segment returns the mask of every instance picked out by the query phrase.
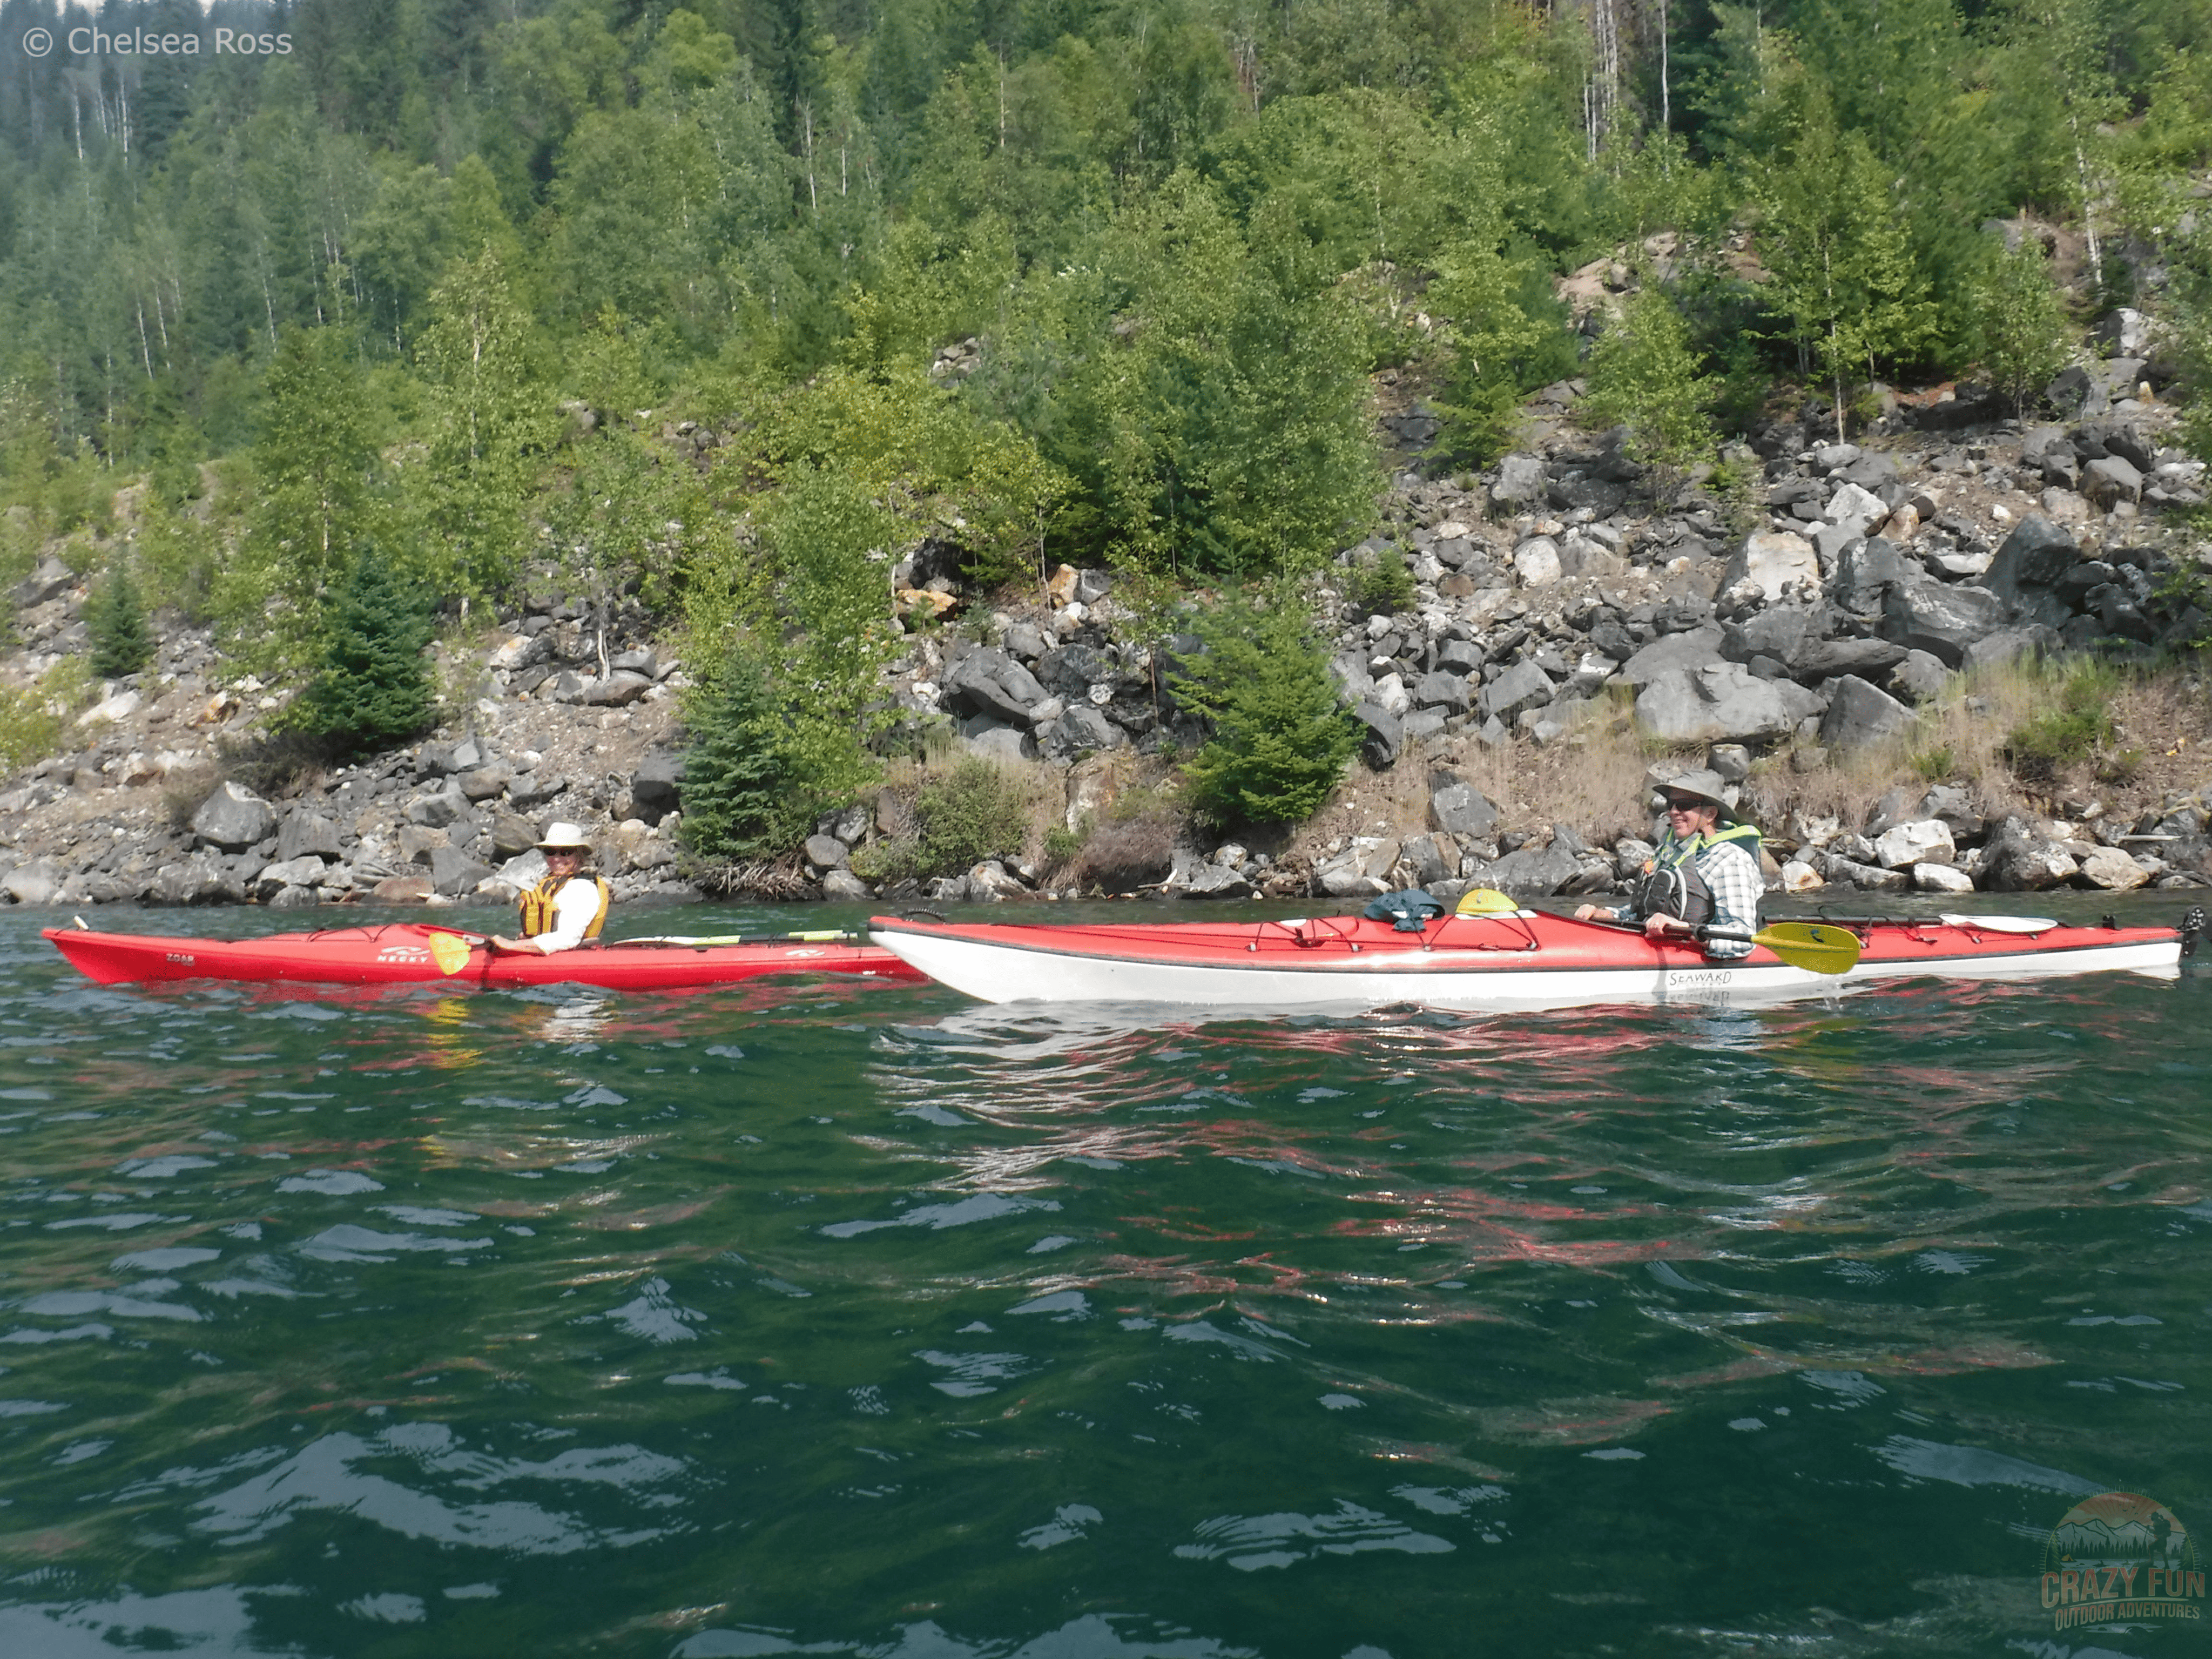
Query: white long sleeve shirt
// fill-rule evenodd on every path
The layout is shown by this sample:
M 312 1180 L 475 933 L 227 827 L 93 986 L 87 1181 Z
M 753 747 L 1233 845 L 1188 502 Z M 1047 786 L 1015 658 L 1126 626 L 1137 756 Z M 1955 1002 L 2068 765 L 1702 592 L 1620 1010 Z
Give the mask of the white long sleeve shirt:
M 586 930 L 599 909 L 599 893 L 596 881 L 589 876 L 571 877 L 555 899 L 556 921 L 553 928 L 522 943 L 548 955 L 575 948 L 584 941 Z

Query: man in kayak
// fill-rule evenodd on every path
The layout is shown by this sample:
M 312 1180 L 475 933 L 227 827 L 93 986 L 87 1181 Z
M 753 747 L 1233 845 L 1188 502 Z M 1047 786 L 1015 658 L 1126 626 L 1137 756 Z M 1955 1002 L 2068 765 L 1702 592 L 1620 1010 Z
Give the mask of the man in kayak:
M 492 951 L 551 954 L 572 949 L 599 936 L 610 910 L 611 890 L 604 878 L 579 873 L 591 846 L 579 825 L 556 821 L 549 825 L 537 848 L 544 856 L 548 872 L 540 883 L 520 894 L 520 939 L 494 936 L 487 941 Z
M 1747 937 L 1759 930 L 1758 911 L 1765 884 L 1759 858 L 1760 838 L 1755 826 L 1735 821 L 1723 798 L 1723 781 L 1709 769 L 1683 773 L 1662 785 L 1667 822 L 1666 834 L 1627 905 L 1615 909 L 1586 904 L 1575 910 L 1576 919 L 1638 922 L 1650 938 L 1694 936 L 1701 927 L 1744 939 L 1708 939 L 1703 941 L 1707 957 L 1718 960 L 1744 957 L 1753 949 Z

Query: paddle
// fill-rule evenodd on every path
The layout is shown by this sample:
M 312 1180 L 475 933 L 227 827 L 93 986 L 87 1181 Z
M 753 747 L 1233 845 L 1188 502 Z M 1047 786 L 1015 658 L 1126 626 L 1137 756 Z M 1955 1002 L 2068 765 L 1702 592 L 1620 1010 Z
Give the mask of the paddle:
M 860 936 L 841 930 L 819 930 L 760 936 L 660 936 L 600 942 L 608 946 L 657 945 L 702 948 L 714 946 L 768 944 L 787 941 L 827 942 L 857 939 Z M 472 945 L 485 942 L 482 936 L 460 932 L 427 929 L 432 957 L 444 976 L 453 976 L 471 962 Z
M 471 945 L 461 937 L 449 933 L 434 932 L 428 935 L 430 953 L 443 975 L 451 976 L 466 966 L 472 954 Z
M 1738 940 L 1765 947 L 1786 963 L 1820 974 L 1841 975 L 1849 972 L 1860 960 L 1860 940 L 1847 930 L 1835 927 L 1782 921 L 1749 935 L 1698 930 L 1700 939 Z

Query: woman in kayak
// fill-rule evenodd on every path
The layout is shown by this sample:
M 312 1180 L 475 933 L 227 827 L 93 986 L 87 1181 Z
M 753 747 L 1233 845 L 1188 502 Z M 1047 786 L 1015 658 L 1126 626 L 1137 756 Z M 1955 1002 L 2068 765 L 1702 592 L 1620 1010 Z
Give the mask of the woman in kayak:
M 591 847 L 578 824 L 555 821 L 536 847 L 546 860 L 547 873 L 540 882 L 520 895 L 520 939 L 494 936 L 487 942 L 493 951 L 551 954 L 572 949 L 599 936 L 610 910 L 611 890 L 604 878 L 579 873 Z
M 1724 799 L 1722 778 L 1707 769 L 1678 775 L 1662 787 L 1667 820 L 1666 834 L 1627 905 L 1615 909 L 1586 904 L 1575 910 L 1576 919 L 1639 922 L 1649 938 L 1694 937 L 1702 927 L 1742 939 L 1709 938 L 1702 941 L 1710 959 L 1743 957 L 1753 949 L 1747 937 L 1759 930 L 1758 910 L 1765 884 L 1759 861 L 1760 835 L 1753 825 L 1735 821 Z

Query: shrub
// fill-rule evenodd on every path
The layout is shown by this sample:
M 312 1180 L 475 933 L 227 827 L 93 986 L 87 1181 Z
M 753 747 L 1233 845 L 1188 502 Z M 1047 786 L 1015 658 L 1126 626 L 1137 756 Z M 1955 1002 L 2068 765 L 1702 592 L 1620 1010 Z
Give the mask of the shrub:
M 1294 592 L 1285 587 L 1265 605 L 1238 597 L 1193 623 L 1207 650 L 1184 661 L 1170 684 L 1183 705 L 1210 721 L 1213 734 L 1182 770 L 1194 810 L 1215 823 L 1285 823 L 1309 817 L 1330 795 L 1357 744 L 1354 724 L 1342 708 L 1324 648 L 1311 633 L 1304 610 Z
M 683 795 L 683 838 L 695 853 L 709 859 L 733 860 L 779 855 L 803 836 L 814 814 L 787 744 L 784 712 L 758 663 L 743 651 L 733 653 L 715 683 L 694 701 Z
M 364 548 L 352 558 L 344 582 L 330 604 L 314 678 L 296 704 L 289 724 L 343 752 L 366 752 L 411 738 L 431 724 L 434 706 L 430 676 L 420 653 L 431 636 L 428 602 L 420 590 L 396 577 L 373 550 Z
M 1938 783 L 1955 775 L 1958 769 L 1955 751 L 1948 745 L 1916 752 L 1909 757 L 1909 764 L 1916 775 L 1929 783 Z
M 126 565 L 118 563 L 89 595 L 85 609 L 85 620 L 91 643 L 91 667 L 94 676 L 107 679 L 120 678 L 146 667 L 154 659 L 155 647 L 142 599 Z
M 1622 319 L 1599 340 L 1589 356 L 1587 412 L 1601 421 L 1628 427 L 1630 453 L 1638 461 L 1678 472 L 1710 456 L 1717 439 L 1709 416 L 1720 392 L 1720 381 L 1701 373 L 1699 359 L 1681 316 L 1656 286 L 1648 283 L 1628 304 Z
M 2016 415 L 2024 415 L 2028 402 L 2066 365 L 2070 330 L 2063 299 L 2052 281 L 2045 253 L 2034 237 L 2022 236 L 2019 248 L 2007 252 L 1996 244 L 1972 291 L 1974 313 L 1971 333 L 1974 352 L 1995 386 L 2014 402 Z
M 988 858 L 1018 853 L 1027 836 L 1027 805 L 1024 793 L 1006 769 L 978 757 L 960 759 L 950 773 L 932 778 L 919 792 L 915 805 L 921 836 L 916 872 L 924 875 L 957 873 Z
M 1367 614 L 1394 614 L 1413 609 L 1417 599 L 1415 583 L 1401 554 L 1394 547 L 1360 556 L 1352 566 L 1347 595 L 1352 603 Z
M 2087 759 L 2113 735 L 2109 705 L 2118 687 L 2118 673 L 2108 665 L 2091 662 L 2077 664 L 2068 670 L 2045 711 L 2013 729 L 2007 744 L 2007 759 L 2021 778 L 2040 781 L 2052 778 L 2060 767 Z

